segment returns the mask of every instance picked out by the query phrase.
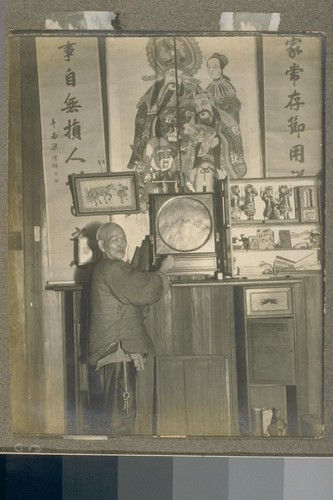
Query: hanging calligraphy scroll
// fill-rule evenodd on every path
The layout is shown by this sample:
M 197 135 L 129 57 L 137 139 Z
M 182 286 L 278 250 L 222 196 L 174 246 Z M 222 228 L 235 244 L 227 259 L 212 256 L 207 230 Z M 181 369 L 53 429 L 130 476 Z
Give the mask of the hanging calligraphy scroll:
M 322 167 L 322 63 L 321 59 L 322 41 L 320 37 L 298 36 L 280 37 L 264 37 L 263 41 L 264 65 L 264 83 L 266 172 L 267 176 L 314 175 L 318 174 Z
M 106 171 L 103 119 L 100 75 L 97 39 L 79 38 L 40 38 L 36 40 L 37 48 L 42 134 L 42 143 L 46 197 L 49 255 L 48 253 L 49 269 L 48 281 L 70 281 L 74 279 L 73 254 L 73 241 L 71 241 L 77 230 L 92 222 L 91 218 L 80 218 L 79 222 L 71 213 L 72 200 L 70 190 L 66 185 L 69 175 L 75 173 L 100 173 Z M 106 220 L 105 216 L 98 219 L 102 222 Z

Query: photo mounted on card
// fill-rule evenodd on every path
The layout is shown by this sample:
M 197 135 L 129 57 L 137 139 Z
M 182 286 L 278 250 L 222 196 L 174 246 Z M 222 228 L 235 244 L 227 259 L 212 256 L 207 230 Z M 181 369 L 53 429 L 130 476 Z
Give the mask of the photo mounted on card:
M 323 410 L 323 188 L 324 184 L 323 71 L 324 36 L 317 33 L 282 34 L 253 32 L 241 33 L 140 34 L 79 32 L 13 33 L 10 38 L 10 130 L 11 164 L 9 170 L 10 232 L 21 231 L 23 243 L 11 251 L 10 274 L 15 293 L 11 293 L 11 383 L 13 432 L 44 438 L 50 436 L 100 441 L 93 450 L 133 453 L 132 442 L 120 438 L 135 435 L 138 453 L 143 435 L 154 453 L 183 437 L 204 438 L 205 452 L 213 451 L 213 441 L 235 438 L 256 440 L 275 451 L 292 452 L 287 438 L 322 438 L 325 421 Z M 195 452 L 188 439 L 180 452 Z

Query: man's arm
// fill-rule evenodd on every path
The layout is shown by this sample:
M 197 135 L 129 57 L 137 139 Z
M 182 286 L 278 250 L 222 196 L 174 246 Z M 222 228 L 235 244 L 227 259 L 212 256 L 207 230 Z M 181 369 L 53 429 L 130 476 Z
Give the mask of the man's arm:
M 153 304 L 158 301 L 169 288 L 168 279 L 165 273 L 173 265 L 174 259 L 171 257 L 164 260 L 159 271 L 153 272 L 140 271 L 131 267 L 128 263 L 120 262 L 115 265 L 111 268 L 109 279 L 108 279 L 110 288 L 114 296 L 121 302 L 125 304 L 131 304 L 135 306 L 144 306 Z

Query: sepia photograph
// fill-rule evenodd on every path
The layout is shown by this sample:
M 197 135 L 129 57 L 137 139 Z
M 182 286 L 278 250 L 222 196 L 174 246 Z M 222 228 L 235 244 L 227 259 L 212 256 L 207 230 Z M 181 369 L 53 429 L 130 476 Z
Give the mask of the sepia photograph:
M 115 32 L 97 34 L 74 32 L 9 35 L 9 276 L 12 427 L 16 434 L 111 439 L 116 436 L 173 437 L 229 437 L 270 439 L 321 438 L 324 433 L 323 396 L 323 339 L 324 279 L 323 224 L 325 208 L 323 54 L 326 42 L 321 34 L 238 33 L 125 35 Z

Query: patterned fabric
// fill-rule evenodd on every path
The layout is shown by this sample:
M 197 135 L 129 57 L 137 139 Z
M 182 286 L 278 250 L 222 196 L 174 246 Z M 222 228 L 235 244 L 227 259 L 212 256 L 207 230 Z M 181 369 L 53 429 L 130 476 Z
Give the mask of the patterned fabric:
M 241 104 L 236 94 L 236 90 L 227 77 L 222 77 L 217 80 L 212 81 L 207 87 L 207 91 L 211 96 L 213 100 L 215 107 L 231 115 L 239 125 L 240 119 L 240 112 Z

